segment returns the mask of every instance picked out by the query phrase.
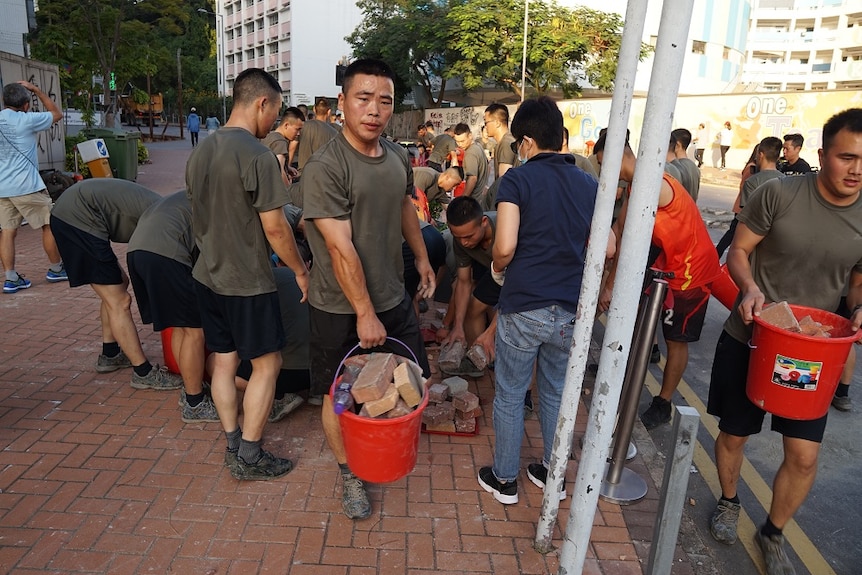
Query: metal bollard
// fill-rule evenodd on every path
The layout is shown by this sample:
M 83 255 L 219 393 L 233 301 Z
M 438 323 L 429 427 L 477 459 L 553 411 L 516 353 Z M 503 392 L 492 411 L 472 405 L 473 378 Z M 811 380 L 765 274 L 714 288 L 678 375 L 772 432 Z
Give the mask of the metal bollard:
M 668 286 L 666 280 L 654 278 L 646 305 L 643 306 L 635 326 L 635 344 L 627 367 L 623 389 L 613 450 L 608 462 L 605 479 L 601 486 L 600 497 L 607 501 L 623 505 L 632 503 L 643 498 L 648 490 L 646 482 L 634 472 L 625 467 L 625 463 L 638 406 L 639 398 L 648 366 L 653 337 Z

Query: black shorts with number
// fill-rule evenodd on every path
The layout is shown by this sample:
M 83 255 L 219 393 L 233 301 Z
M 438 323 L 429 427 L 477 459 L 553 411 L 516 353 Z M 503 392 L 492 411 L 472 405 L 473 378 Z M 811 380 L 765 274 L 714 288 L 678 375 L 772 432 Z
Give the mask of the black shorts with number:
M 662 331 L 666 340 L 678 342 L 698 342 L 704 324 L 708 302 L 710 297 L 710 291 L 704 287 L 696 287 L 685 291 L 669 290 L 663 303 L 662 316 Z
M 728 434 L 741 437 L 746 437 L 760 432 L 766 412 L 749 400 L 746 394 L 746 388 L 750 351 L 748 344 L 737 341 L 723 330 L 718 342 L 712 368 L 707 411 L 720 419 L 719 429 Z M 820 443 L 824 434 L 828 414 L 816 420 L 793 420 L 771 415 L 771 429 L 787 437 L 798 438 Z

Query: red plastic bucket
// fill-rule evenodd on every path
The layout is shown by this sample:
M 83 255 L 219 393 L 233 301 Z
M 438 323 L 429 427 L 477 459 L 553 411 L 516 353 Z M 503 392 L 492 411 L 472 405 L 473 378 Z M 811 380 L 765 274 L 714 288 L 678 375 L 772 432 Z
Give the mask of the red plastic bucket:
M 160 333 L 163 352 L 164 365 L 171 373 L 180 374 L 180 370 L 176 359 L 173 354 L 171 345 L 173 328 L 169 327 L 162 330 Z
M 729 309 L 732 309 L 739 293 L 739 289 L 731 277 L 726 264 L 720 266 L 720 275 L 715 279 L 711 285 L 711 292 L 714 297 L 719 300 L 722 305 Z
M 414 469 L 417 460 L 422 421 L 422 413 L 428 403 L 428 394 L 424 387 L 422 401 L 410 414 L 390 419 L 378 419 L 358 416 L 349 409 L 338 416 L 349 469 L 359 478 L 374 483 L 384 483 L 396 481 L 404 477 Z M 337 379 L 330 388 L 330 398 L 333 398 Z M 357 345 L 347 356 L 358 348 Z M 337 374 L 341 371 L 340 365 Z
M 813 337 L 788 331 L 764 322 L 755 316 L 746 389 L 748 398 L 759 407 L 770 413 L 790 419 L 803 420 L 817 419 L 826 414 L 836 389 L 851 347 L 862 335 L 862 331 L 852 333 L 850 321 L 838 315 L 818 309 L 790 304 L 790 308 L 798 320 L 809 314 L 813 320 L 833 327 L 830 338 Z

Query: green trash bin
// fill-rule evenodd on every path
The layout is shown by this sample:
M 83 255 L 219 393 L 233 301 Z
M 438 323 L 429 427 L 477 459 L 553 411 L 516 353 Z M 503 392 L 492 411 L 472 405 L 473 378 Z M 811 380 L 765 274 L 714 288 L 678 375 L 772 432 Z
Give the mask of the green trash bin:
M 138 167 L 137 145 L 142 135 L 138 132 L 127 132 L 121 129 L 101 128 L 92 128 L 84 132 L 87 138 L 102 138 L 108 150 L 109 156 L 108 160 L 115 177 L 136 182 Z

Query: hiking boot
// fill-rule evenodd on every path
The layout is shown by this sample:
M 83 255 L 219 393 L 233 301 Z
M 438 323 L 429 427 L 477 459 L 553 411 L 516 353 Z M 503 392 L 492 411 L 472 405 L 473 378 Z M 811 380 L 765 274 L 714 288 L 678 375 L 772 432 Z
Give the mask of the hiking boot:
M 215 406 L 210 396 L 204 395 L 203 399 L 198 405 L 193 407 L 186 401 L 183 402 L 181 416 L 182 421 L 186 423 L 207 422 L 211 422 L 218 423 L 220 420 Z
M 260 456 L 256 462 L 250 463 L 245 462 L 241 457 L 236 456 L 236 466 L 231 469 L 231 475 L 238 480 L 270 480 L 284 475 L 288 473 L 293 469 L 293 463 L 289 460 L 275 456 L 261 448 Z
M 50 283 L 56 283 L 66 281 L 68 281 L 68 276 L 64 266 L 62 266 L 60 271 L 56 272 L 50 269 L 49 268 L 46 274 L 46 280 Z
M 740 503 L 734 503 L 722 498 L 718 502 L 710 520 L 710 532 L 715 540 L 725 544 L 731 545 L 737 541 L 737 525 L 741 507 Z
M 532 483 L 544 491 L 545 485 L 547 478 L 548 470 L 542 463 L 532 463 L 527 466 L 527 476 Z M 558 500 L 563 501 L 567 498 L 566 497 L 565 481 L 562 482 Z
M 111 357 L 101 354 L 98 357 L 95 370 L 100 373 L 107 373 L 127 368 L 132 367 L 131 363 L 127 356 L 121 351 L 115 356 Z
M 785 536 L 781 535 L 765 536 L 759 530 L 755 535 L 755 542 L 763 554 L 764 561 L 766 566 L 766 575 L 795 575 L 795 570 L 790 561 L 784 549 Z
M 12 280 L 6 279 L 4 284 L 3 291 L 5 293 L 15 293 L 20 290 L 30 288 L 32 284 L 29 280 L 25 279 L 24 276 L 19 274 L 18 280 Z
M 343 511 L 348 518 L 353 519 L 363 519 L 368 518 L 371 514 L 371 504 L 366 491 L 363 481 L 352 473 L 348 474 L 342 474 L 342 505 Z
M 661 359 L 661 355 L 660 350 L 657 344 L 654 344 L 651 351 L 650 358 L 650 363 L 654 364 L 658 364 Z
M 282 399 L 275 398 L 272 407 L 268 420 L 271 423 L 279 421 L 300 406 L 304 402 L 303 398 L 298 395 L 291 393 L 286 393 Z
M 652 401 L 650 407 L 639 417 L 647 430 L 653 429 L 662 424 L 670 422 L 672 406 L 670 402 L 659 396 L 655 396 Z
M 493 472 L 492 467 L 484 467 L 479 470 L 478 477 L 479 485 L 486 491 L 493 494 L 494 498 L 501 503 L 507 505 L 518 503 L 517 480 L 503 483 L 498 480 Z
M 230 470 L 232 477 L 237 472 L 238 468 L 238 449 L 231 450 L 230 448 L 225 450 L 224 460 L 225 466 Z
M 144 376 L 140 376 L 133 372 L 131 386 L 136 389 L 171 390 L 178 389 L 183 386 L 182 378 L 179 375 L 169 372 L 166 367 L 161 367 L 155 363 L 148 374 Z
M 834 396 L 831 402 L 832 407 L 840 411 L 846 412 L 851 411 L 852 407 L 852 399 L 848 396 Z

